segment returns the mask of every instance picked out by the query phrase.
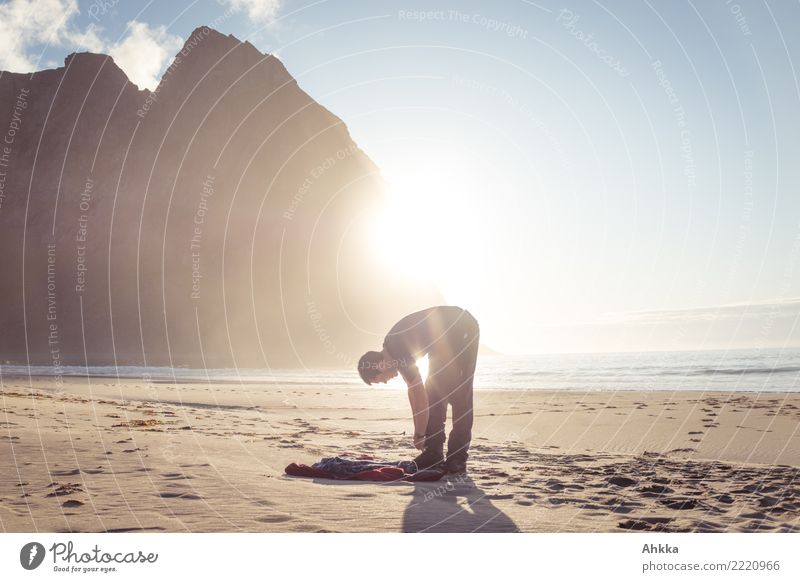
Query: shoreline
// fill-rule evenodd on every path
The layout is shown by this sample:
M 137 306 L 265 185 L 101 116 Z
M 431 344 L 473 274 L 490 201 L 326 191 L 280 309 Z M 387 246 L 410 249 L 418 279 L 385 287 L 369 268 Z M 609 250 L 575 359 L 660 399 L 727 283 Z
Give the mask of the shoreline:
M 366 386 L 361 381 L 349 383 L 325 382 L 313 383 L 298 381 L 274 380 L 262 380 L 191 379 L 179 378 L 175 380 L 161 379 L 146 380 L 142 376 L 108 375 L 88 375 L 61 375 L 63 384 L 72 379 L 76 382 L 118 380 L 128 382 L 145 382 L 156 385 L 198 385 L 205 386 L 222 385 L 263 386 L 267 388 L 281 386 L 303 387 L 310 389 L 332 386 L 357 390 L 361 389 L 385 392 L 405 391 L 405 386 Z M 474 393 L 528 393 L 545 394 L 576 393 L 598 394 L 611 393 L 633 393 L 660 394 L 664 393 L 694 395 L 722 394 L 771 395 L 800 395 L 800 386 L 796 391 L 776 390 L 734 390 L 718 389 L 710 390 L 682 389 L 598 388 L 593 389 L 581 388 L 497 388 L 475 387 Z M 3 382 L 16 382 L 32 380 L 39 382 L 54 381 L 55 375 L 33 375 L 3 374 Z M 47 390 L 46 386 L 37 389 Z

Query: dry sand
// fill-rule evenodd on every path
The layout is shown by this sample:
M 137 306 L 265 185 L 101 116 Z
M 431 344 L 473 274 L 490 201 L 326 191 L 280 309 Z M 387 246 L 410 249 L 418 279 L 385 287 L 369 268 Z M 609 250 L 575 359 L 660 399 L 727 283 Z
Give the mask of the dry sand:
M 57 390 L 52 379 L 4 378 L 0 402 L 0 531 L 24 531 L 504 531 L 800 531 L 800 395 L 740 393 L 481 391 L 475 394 L 476 417 L 469 476 L 457 476 L 435 483 L 366 483 L 289 478 L 282 473 L 288 462 L 311 463 L 324 456 L 352 453 L 387 458 L 412 458 L 410 410 L 403 390 L 334 386 L 145 383 L 137 380 L 69 379 Z

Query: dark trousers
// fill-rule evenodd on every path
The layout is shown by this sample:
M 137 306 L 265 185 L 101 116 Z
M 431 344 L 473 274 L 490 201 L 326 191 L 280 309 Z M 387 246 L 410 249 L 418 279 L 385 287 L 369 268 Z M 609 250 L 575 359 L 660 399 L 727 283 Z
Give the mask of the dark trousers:
M 452 417 L 453 427 L 449 435 L 447 451 L 447 457 L 461 457 L 466 458 L 470 444 L 473 421 L 473 383 L 479 343 L 479 327 L 475 318 L 465 310 L 458 319 L 437 342 L 429 357 L 429 370 L 425 385 L 429 403 L 429 418 L 426 431 L 425 450 L 438 453 L 443 450 L 445 439 L 445 425 L 448 403 L 452 408 Z

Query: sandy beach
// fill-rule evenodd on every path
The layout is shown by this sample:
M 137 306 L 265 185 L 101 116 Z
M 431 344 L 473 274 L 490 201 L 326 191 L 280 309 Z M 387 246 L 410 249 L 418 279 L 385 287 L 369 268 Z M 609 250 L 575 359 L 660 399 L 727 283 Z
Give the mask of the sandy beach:
M 67 379 L 57 390 L 52 378 L 7 378 L 3 379 L 0 421 L 0 530 L 5 531 L 101 532 L 105 531 L 436 532 L 757 531 L 800 531 L 800 395 L 772 393 L 475 391 L 476 415 L 469 474 L 431 483 L 368 483 L 289 478 L 282 472 L 289 462 L 313 463 L 321 457 L 348 454 L 394 459 L 412 458 L 409 410 L 404 389 L 342 386 L 152 383 L 102 378 Z

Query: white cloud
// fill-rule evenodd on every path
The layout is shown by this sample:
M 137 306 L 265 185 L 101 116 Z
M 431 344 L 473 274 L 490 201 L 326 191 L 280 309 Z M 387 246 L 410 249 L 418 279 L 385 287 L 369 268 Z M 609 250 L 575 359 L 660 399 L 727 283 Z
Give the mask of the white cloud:
M 74 22 L 80 12 L 77 0 L 9 0 L 0 5 L 0 69 L 15 72 L 31 72 L 53 64 L 49 59 L 43 63 L 43 51 L 48 47 L 64 48 L 64 54 L 77 51 L 87 51 L 110 54 L 133 82 L 141 88 L 155 89 L 159 76 L 171 58 L 183 44 L 181 38 L 168 32 L 165 26 L 151 26 L 144 22 L 129 21 L 126 36 L 112 45 L 104 36 L 102 28 L 93 23 L 80 27 Z M 281 0 L 218 0 L 231 11 L 244 13 L 254 24 L 273 24 L 281 6 Z
M 124 70 L 131 81 L 141 88 L 155 89 L 158 83 L 160 74 L 164 69 L 168 60 L 180 49 L 183 44 L 181 37 L 169 33 L 164 26 L 152 27 L 144 22 L 132 21 L 128 23 L 128 34 L 123 40 L 110 47 L 108 51 L 118 66 Z
M 0 6 L 0 69 L 18 72 L 30 72 L 39 68 L 39 56 L 33 49 L 38 45 L 47 44 L 55 46 L 64 46 L 69 45 L 73 48 L 95 48 L 99 46 L 96 28 L 89 26 L 86 31 L 80 32 L 69 23 L 79 12 L 76 0 L 11 0 Z
M 152 27 L 145 23 L 135 21 L 129 22 L 126 36 L 115 44 L 111 44 L 104 38 L 102 28 L 92 23 L 80 29 L 74 22 L 79 13 L 78 0 L 11 0 L 0 5 L 0 69 L 15 72 L 31 72 L 54 64 L 50 61 L 42 62 L 42 52 L 46 46 L 63 48 L 65 54 L 76 51 L 87 51 L 110 54 L 132 81 L 140 87 L 155 88 L 160 74 L 166 66 L 167 62 L 183 44 L 180 36 L 169 34 L 164 26 Z M 264 14 L 265 7 L 258 8 L 253 6 L 254 14 Z
M 105 42 L 100 38 L 101 28 L 91 23 L 84 31 L 74 30 L 67 30 L 64 35 L 68 45 L 73 47 L 98 53 L 104 51 L 105 47 Z
M 255 23 L 260 24 L 269 24 L 274 21 L 281 6 L 281 0 L 220 0 L 220 3 L 226 5 L 236 12 L 246 12 L 249 19 Z

